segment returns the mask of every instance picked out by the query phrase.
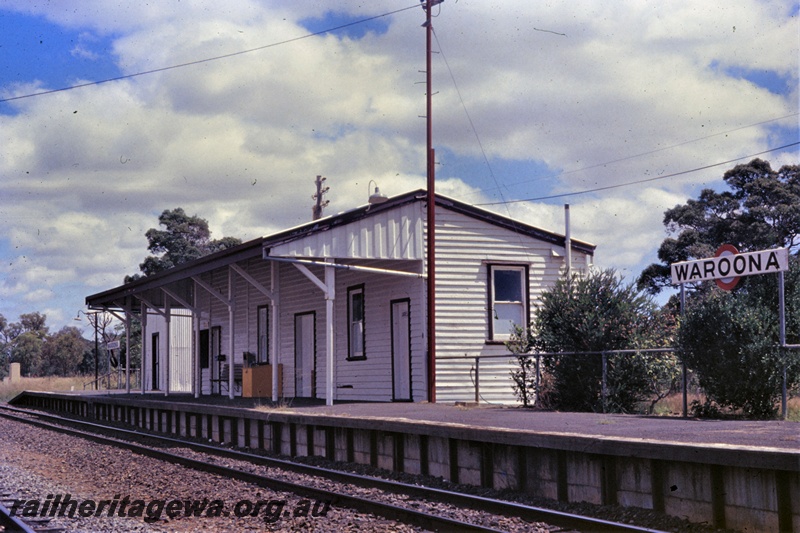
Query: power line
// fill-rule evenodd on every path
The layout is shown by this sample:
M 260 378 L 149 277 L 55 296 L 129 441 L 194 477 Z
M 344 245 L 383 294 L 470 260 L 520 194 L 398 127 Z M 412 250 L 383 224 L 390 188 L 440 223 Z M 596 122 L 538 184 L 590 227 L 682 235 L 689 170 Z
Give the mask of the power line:
M 482 142 L 468 110 L 452 70 L 434 28 L 433 27 L 432 32 L 439 48 L 442 57 L 449 73 L 457 95 L 464 111 L 466 117 L 483 157 L 484 161 L 495 184 L 502 198 L 502 191 L 499 182 L 495 176 Z
M 440 54 L 444 61 L 451 78 L 454 87 L 460 101 L 465 114 L 483 156 L 486 165 L 492 178 L 497 186 L 501 196 L 504 199 L 499 183 L 494 173 L 486 153 L 484 149 L 483 144 L 472 119 L 455 78 L 455 77 L 434 28 L 432 26 L 431 30 L 439 48 Z M 522 241 L 522 237 L 520 232 L 515 232 L 520 243 L 520 249 L 527 250 L 527 248 Z M 511 215 L 510 210 L 506 204 L 506 210 L 510 219 L 512 220 L 512 224 L 516 226 Z
M 751 124 L 711 134 L 706 136 L 700 137 L 663 147 L 600 163 L 594 164 L 576 169 L 566 171 L 555 175 L 518 181 L 506 184 L 505 187 L 507 187 L 549 179 L 553 179 L 572 174 L 625 161 L 679 147 L 688 144 L 719 136 L 725 135 L 742 130 L 794 117 L 800 116 L 800 112 L 765 120 Z M 496 189 L 484 189 L 471 195 L 485 193 Z M 498 184 L 497 191 L 501 188 Z
M 21 95 L 0 99 L 1 103 L 72 90 L 114 81 L 118 81 L 141 76 L 162 72 L 229 58 L 291 43 L 316 36 L 334 32 L 342 29 L 399 13 L 411 9 L 419 9 L 418 4 L 408 7 L 381 14 L 312 33 L 246 50 L 169 66 L 139 72 L 60 88 Z
M 501 198 L 500 202 L 482 203 L 474 204 L 478 206 L 503 205 L 514 203 L 558 198 L 618 188 L 682 175 L 723 165 L 790 147 L 800 144 L 800 141 L 780 147 L 771 149 L 751 155 L 672 174 L 630 182 L 569 193 L 526 199 L 506 201 L 503 195 L 502 188 L 495 174 L 489 161 L 482 142 L 468 111 L 462 95 L 435 31 L 433 33 L 461 104 L 474 135 L 492 179 Z M 636 154 L 562 173 L 555 177 L 608 165 L 660 152 L 703 140 L 731 133 L 745 129 L 793 117 L 797 117 L 800 113 L 795 113 L 788 115 L 766 120 L 724 131 Z M 511 185 L 535 181 L 535 179 L 512 183 Z M 549 32 L 561 35 L 567 36 L 556 32 Z
M 531 198 L 506 201 L 474 204 L 477 206 L 485 206 L 525 202 L 535 201 L 559 198 L 613 189 L 649 182 L 660 180 L 696 172 L 724 165 L 776 151 L 800 145 L 800 140 L 786 145 L 770 149 L 754 154 L 737 158 L 692 169 L 661 176 L 601 187 L 568 193 Z

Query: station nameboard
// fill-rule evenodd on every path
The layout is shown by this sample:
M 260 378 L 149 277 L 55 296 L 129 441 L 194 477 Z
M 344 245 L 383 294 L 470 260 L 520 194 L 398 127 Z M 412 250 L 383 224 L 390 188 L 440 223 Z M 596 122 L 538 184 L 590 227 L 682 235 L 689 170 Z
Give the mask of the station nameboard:
M 685 283 L 727 278 L 780 272 L 789 270 L 788 248 L 781 248 L 730 255 L 721 255 L 717 257 L 676 263 L 671 264 L 672 284 L 679 285 Z

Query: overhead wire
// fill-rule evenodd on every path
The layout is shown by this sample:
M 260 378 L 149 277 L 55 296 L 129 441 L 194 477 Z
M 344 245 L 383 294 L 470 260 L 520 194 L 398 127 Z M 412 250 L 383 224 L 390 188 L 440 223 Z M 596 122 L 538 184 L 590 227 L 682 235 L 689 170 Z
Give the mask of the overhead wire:
M 220 60 L 251 53 L 282 45 L 333 32 L 349 27 L 392 15 L 412 9 L 419 9 L 419 4 L 407 7 L 351 22 L 323 30 L 249 49 L 174 65 L 152 69 L 110 78 L 72 85 L 70 86 L 31 93 L 4 98 L 0 98 L 0 103 L 3 103 L 50 94 L 98 85 L 110 82 L 123 80 L 152 74 Z
M 464 112 L 483 156 L 486 165 L 492 178 L 499 189 L 500 185 L 495 175 L 478 133 L 457 83 L 455 77 L 440 43 L 434 27 L 432 27 L 432 32 L 437 44 L 441 56 L 448 70 L 452 82 L 461 104 Z M 530 247 L 525 245 L 520 231 L 516 231 L 516 236 L 520 244 L 520 248 L 526 256 L 530 257 Z M 515 221 L 507 204 L 506 205 L 506 212 L 513 227 L 519 229 Z M 502 198 L 502 191 L 500 193 Z
M 485 163 L 496 186 L 500 189 L 500 185 L 494 173 L 486 153 L 479 135 L 469 112 L 452 70 L 437 35 L 435 28 L 432 28 L 432 32 L 436 41 L 441 56 L 445 64 L 467 120 L 474 135 L 483 157 Z M 500 192 L 502 199 L 502 192 Z
M 544 178 L 536 178 L 529 180 L 522 180 L 501 186 L 498 179 L 493 170 L 483 145 L 446 56 L 434 28 L 431 28 L 441 55 L 448 70 L 456 92 L 491 177 L 501 198 L 500 202 L 475 203 L 476 206 L 507 205 L 514 203 L 558 198 L 595 192 L 629 186 L 691 173 L 723 165 L 787 148 L 794 146 L 800 143 L 793 143 L 780 147 L 774 148 L 755 154 L 667 175 L 608 186 L 594 188 L 575 192 L 539 197 L 531 199 L 505 200 L 502 189 L 509 186 L 532 182 Z M 800 116 L 800 112 L 770 119 L 693 139 L 667 146 L 593 165 L 561 173 L 550 178 L 558 177 L 621 162 L 675 148 L 699 141 L 774 122 Z M 487 193 L 488 189 L 483 189 L 472 194 L 480 194 Z M 559 35 L 565 35 L 557 32 L 550 32 Z M 511 216 L 507 206 L 509 217 Z
M 692 173 L 720 166 L 755 157 L 795 146 L 800 145 L 800 141 L 796 141 L 779 147 L 772 148 L 753 154 L 691 169 L 655 177 L 612 185 L 553 195 L 522 199 L 512 200 L 505 200 L 498 202 L 477 203 L 476 206 L 485 206 L 537 201 L 566 197 L 613 189 L 675 177 Z
M 289 39 L 249 49 L 164 67 L 156 68 L 120 76 L 78 84 L 60 88 L 19 95 L 0 99 L 0 103 L 8 102 L 108 83 L 220 60 L 255 52 L 325 34 L 409 10 L 419 8 L 418 4 L 406 7 Z M 493 171 L 490 163 L 449 64 L 434 29 L 433 33 L 471 128 L 475 136 L 490 174 L 502 201 L 474 204 L 480 206 L 505 204 L 558 198 L 623 187 L 690 173 L 718 166 L 794 146 L 800 143 L 794 143 L 764 151 L 757 154 L 663 176 L 574 192 L 526 199 L 506 201 L 502 193 L 502 187 Z M 671 145 L 609 161 L 560 173 L 549 177 L 550 179 L 612 164 L 656 153 L 706 139 L 781 120 L 798 116 L 800 112 L 771 119 Z M 529 180 L 524 180 L 505 185 L 517 185 L 549 178 L 536 178 Z M 478 193 L 486 193 L 486 188 Z
M 758 126 L 791 118 L 800 116 L 800 112 L 765 120 L 750 124 L 700 137 L 663 147 L 635 154 L 612 160 L 558 173 L 550 176 L 521 180 L 506 184 L 506 187 L 544 180 L 557 178 L 568 175 L 625 161 L 671 149 L 715 137 L 724 135 Z M 483 193 L 491 191 L 493 189 L 483 189 Z

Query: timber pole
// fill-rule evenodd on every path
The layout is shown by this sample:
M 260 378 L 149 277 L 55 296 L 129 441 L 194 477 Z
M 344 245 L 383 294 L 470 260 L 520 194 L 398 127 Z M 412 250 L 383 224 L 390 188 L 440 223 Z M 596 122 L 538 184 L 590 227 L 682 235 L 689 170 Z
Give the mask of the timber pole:
M 431 56 L 432 34 L 431 9 L 433 4 L 432 0 L 426 0 L 426 23 L 426 107 L 427 141 L 426 153 L 427 157 L 427 315 L 428 323 L 427 327 L 428 339 L 428 398 L 431 403 L 436 403 L 436 363 L 435 359 L 436 343 L 435 296 L 435 185 L 434 152 L 432 144 L 432 65 Z

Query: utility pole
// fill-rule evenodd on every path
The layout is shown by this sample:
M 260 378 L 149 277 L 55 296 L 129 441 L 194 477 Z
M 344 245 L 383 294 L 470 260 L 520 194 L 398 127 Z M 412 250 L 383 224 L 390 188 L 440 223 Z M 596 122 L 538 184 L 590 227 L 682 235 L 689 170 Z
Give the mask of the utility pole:
M 323 200 L 323 196 L 329 191 L 330 187 L 323 187 L 323 182 L 327 179 L 324 177 L 317 174 L 315 183 L 316 187 L 316 193 L 312 197 L 316 202 L 312 209 L 312 220 L 320 219 L 322 216 L 323 209 L 329 205 L 329 200 Z
M 432 63 L 431 59 L 432 31 L 431 12 L 434 5 L 440 4 L 443 0 L 422 0 L 427 19 L 423 25 L 426 30 L 426 106 L 427 140 L 426 152 L 427 156 L 427 313 L 428 323 L 427 327 L 428 339 L 428 397 L 431 404 L 436 402 L 436 366 L 435 355 L 436 347 L 435 286 L 435 155 L 432 143 Z

